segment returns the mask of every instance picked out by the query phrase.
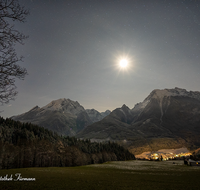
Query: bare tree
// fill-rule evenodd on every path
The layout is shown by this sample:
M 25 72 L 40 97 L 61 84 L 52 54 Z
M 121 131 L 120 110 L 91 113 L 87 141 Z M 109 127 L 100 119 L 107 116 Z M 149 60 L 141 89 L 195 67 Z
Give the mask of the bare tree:
M 23 80 L 25 76 L 26 74 L 27 76 L 27 70 L 24 68 L 20 67 L 17 63 L 21 61 L 22 61 L 23 56 L 18 57 L 15 48 L 16 43 L 23 44 L 23 40 L 27 38 L 27 36 L 26 36 L 14 28 L 14 24 L 13 24 L 15 21 L 24 22 L 26 17 L 29 13 L 29 11 L 19 4 L 18 0 L 0 0 L 0 102 L 1 104 L 6 103 L 7 103 L 11 100 L 13 100 L 17 93 L 15 83 L 16 78 Z

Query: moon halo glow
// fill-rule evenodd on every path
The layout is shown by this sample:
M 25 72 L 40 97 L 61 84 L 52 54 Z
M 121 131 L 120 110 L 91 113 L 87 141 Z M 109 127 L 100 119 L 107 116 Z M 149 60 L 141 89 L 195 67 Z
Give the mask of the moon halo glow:
M 122 53 L 121 56 L 119 52 L 118 54 L 116 54 L 114 63 L 115 69 L 119 70 L 118 71 L 118 74 L 121 73 L 127 74 L 131 72 L 133 68 L 133 59 L 130 55 L 126 54 L 123 55 Z

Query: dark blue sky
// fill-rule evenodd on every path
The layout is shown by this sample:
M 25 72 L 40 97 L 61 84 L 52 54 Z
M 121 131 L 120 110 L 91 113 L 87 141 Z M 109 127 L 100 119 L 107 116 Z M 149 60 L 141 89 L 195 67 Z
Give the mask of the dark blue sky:
M 15 27 L 29 37 L 23 46 L 19 45 L 16 47 L 19 54 L 24 56 L 24 62 L 19 64 L 27 68 L 29 74 L 24 81 L 18 80 L 16 84 L 19 93 L 15 101 L 10 101 L 10 103 L 1 107 L 2 112 L 1 115 L 7 117 L 23 113 L 37 105 L 41 107 L 53 100 L 61 98 L 68 98 L 72 100 L 77 101 L 86 108 L 93 108 L 99 111 L 112 110 L 125 104 L 131 108 L 133 108 L 135 104 L 144 100 L 152 90 L 159 89 L 179 87 L 187 90 L 200 91 L 200 16 L 200 0 L 189 0 L 185 1 L 177 0 L 85 0 L 20 0 L 20 3 L 30 10 L 30 14 L 27 18 L 27 22 L 22 24 L 16 23 Z M 119 60 L 123 56 L 127 57 L 130 61 L 128 69 L 124 71 L 120 70 L 117 65 Z

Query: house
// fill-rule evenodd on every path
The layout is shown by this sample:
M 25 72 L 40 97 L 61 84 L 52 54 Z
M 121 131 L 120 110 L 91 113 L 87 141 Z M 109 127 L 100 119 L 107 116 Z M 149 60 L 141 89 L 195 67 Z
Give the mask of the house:
M 200 161 L 196 161 L 191 159 L 188 160 L 188 165 L 191 166 L 200 166 Z

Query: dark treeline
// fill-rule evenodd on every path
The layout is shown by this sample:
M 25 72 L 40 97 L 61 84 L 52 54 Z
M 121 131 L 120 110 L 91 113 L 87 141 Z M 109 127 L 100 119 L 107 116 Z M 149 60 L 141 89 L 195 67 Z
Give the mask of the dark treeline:
M 111 142 L 105 143 L 99 143 L 95 142 L 91 143 L 89 139 L 87 140 L 80 140 L 73 137 L 64 137 L 60 136 L 56 133 L 33 124 L 29 123 L 23 123 L 9 119 L 5 119 L 0 116 L 0 169 L 16 168 L 27 167 L 47 167 L 54 166 L 58 167 L 67 166 L 77 166 L 98 163 L 102 163 L 108 161 L 126 160 L 130 160 L 135 159 L 134 155 L 132 154 L 126 149 L 116 143 Z

